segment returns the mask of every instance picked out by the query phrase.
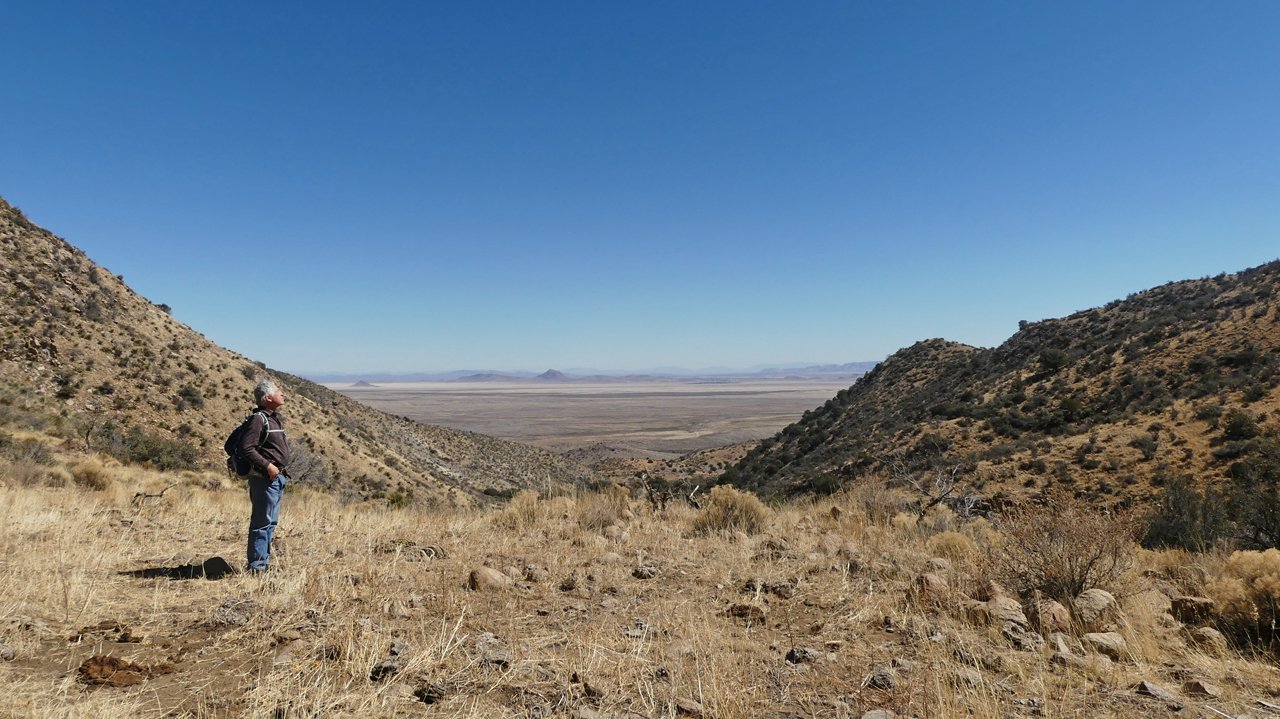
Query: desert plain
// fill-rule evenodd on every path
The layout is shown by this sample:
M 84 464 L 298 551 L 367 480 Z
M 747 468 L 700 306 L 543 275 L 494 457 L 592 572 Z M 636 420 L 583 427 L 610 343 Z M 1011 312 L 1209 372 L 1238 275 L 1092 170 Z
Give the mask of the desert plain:
M 358 386 L 352 383 L 326 384 L 331 389 L 378 410 L 430 424 L 477 432 L 561 452 L 599 443 L 656 458 L 671 459 L 687 453 L 770 436 L 855 382 L 853 377 L 833 379 L 755 379 L 688 378 L 551 382 L 532 380 L 500 382 L 436 382 L 392 383 Z

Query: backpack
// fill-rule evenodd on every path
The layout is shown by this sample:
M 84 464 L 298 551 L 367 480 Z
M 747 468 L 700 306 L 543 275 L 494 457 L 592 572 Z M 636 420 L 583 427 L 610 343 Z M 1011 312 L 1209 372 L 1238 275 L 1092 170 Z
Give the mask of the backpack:
M 239 455 L 239 450 L 243 436 L 248 430 L 255 415 L 262 415 L 263 421 L 261 435 L 254 448 L 260 450 L 265 444 L 268 436 L 269 422 L 265 413 L 260 411 L 254 411 L 231 433 L 224 445 L 224 450 L 228 456 L 227 461 L 228 471 L 240 477 L 248 476 L 252 468 L 248 461 Z

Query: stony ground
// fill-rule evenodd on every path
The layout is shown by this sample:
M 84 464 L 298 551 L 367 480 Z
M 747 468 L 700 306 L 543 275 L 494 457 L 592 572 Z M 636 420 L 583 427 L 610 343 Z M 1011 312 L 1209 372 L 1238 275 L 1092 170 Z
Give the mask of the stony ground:
M 766 509 L 742 497 L 729 498 L 760 515 L 754 532 L 696 531 L 718 505 L 672 506 L 660 515 L 622 490 L 540 500 L 528 492 L 498 511 L 391 511 L 369 504 L 343 505 L 327 495 L 295 492 L 285 497 L 274 570 L 262 576 L 183 579 L 171 570 L 219 556 L 241 565 L 248 505 L 243 491 L 215 475 L 167 475 L 131 467 L 107 466 L 105 490 L 27 486 L 0 474 L 0 632 L 2 717 L 125 716 L 244 717 L 372 716 L 861 717 L 879 709 L 906 717 L 1025 717 L 1164 716 L 1262 715 L 1280 689 L 1280 675 L 1271 659 L 1225 647 L 1201 627 L 1211 616 L 1174 618 L 1183 587 L 1201 593 L 1223 569 L 1225 558 L 1139 552 L 1129 595 L 1087 617 L 1083 601 L 1054 635 L 1055 616 L 993 590 L 985 553 L 1001 538 L 984 519 L 963 523 L 944 511 L 916 519 L 895 496 L 874 492 Z

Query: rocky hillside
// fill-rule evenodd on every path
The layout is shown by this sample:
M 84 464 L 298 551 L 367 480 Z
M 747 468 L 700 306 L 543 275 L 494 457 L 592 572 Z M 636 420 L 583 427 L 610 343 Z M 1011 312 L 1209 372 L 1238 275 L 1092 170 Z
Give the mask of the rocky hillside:
M 588 482 L 593 473 L 559 455 L 481 435 L 425 425 L 372 410 L 312 382 L 268 368 L 221 347 L 170 316 L 168 308 L 137 295 L 118 277 L 88 259 L 78 248 L 31 223 L 20 211 L 0 199 L 0 364 L 0 427 L 46 431 L 126 460 L 166 468 L 189 468 L 222 463 L 224 439 L 251 408 L 251 390 L 257 378 L 267 375 L 282 384 L 290 400 L 283 413 L 295 444 L 295 478 L 357 497 L 386 498 L 393 503 L 427 500 L 463 503 L 482 497 L 485 489 L 502 491 Z
M 1132 503 L 1174 479 L 1212 485 L 1247 471 L 1258 477 L 1258 462 L 1274 449 L 1280 376 L 1280 318 L 1276 291 L 1280 276 L 1280 261 L 1234 274 L 1172 283 L 1063 318 L 1026 324 L 1000 347 L 986 350 L 933 338 L 903 349 L 823 405 L 758 446 L 722 475 L 720 480 L 765 493 L 830 492 L 862 476 L 889 479 L 954 476 L 976 495 L 990 499 L 1060 489 L 1107 504 Z

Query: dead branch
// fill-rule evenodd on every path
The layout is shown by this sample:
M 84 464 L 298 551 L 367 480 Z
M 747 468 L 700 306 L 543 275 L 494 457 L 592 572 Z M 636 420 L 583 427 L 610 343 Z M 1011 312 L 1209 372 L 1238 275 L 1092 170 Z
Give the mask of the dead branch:
M 135 507 L 140 507 L 143 501 L 155 498 L 159 498 L 172 487 L 177 486 L 178 483 L 172 483 L 164 488 L 158 493 L 154 493 L 136 492 L 132 499 L 131 502 Z

